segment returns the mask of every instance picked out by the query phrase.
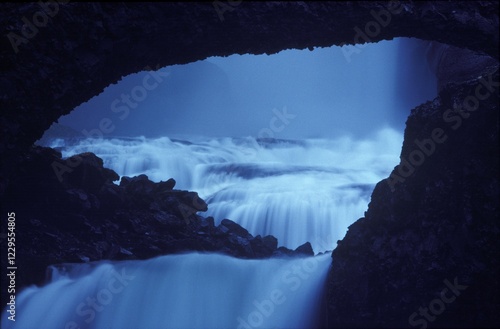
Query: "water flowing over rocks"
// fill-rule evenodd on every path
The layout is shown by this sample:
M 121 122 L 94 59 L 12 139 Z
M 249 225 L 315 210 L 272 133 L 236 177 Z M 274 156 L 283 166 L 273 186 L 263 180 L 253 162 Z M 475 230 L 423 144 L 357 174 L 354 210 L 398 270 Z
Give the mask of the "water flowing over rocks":
M 413 37 L 445 43 L 478 51 L 494 57 L 498 56 L 498 3 L 493 1 L 455 2 L 337 2 L 326 3 L 280 2 L 259 3 L 234 1 L 227 10 L 217 10 L 212 3 L 69 3 L 54 6 L 46 23 L 39 27 L 32 24 L 35 13 L 44 12 L 38 3 L 22 5 L 3 3 L 0 21 L 2 28 L 1 48 L 2 67 L 0 104 L 3 110 L 0 125 L 3 137 L 0 143 L 0 154 L 8 156 L 32 145 L 53 122 L 93 96 L 101 93 L 104 88 L 131 73 L 158 69 L 168 65 L 188 63 L 212 56 L 227 56 L 233 54 L 272 54 L 285 49 L 301 49 L 387 40 L 397 37 Z
M 98 158 L 90 154 L 82 155 L 81 168 L 52 150 L 30 147 L 52 123 L 127 74 L 195 61 L 209 56 L 239 53 L 270 54 L 285 49 L 372 42 L 406 36 L 445 43 L 490 56 L 498 63 L 498 1 L 454 2 L 415 2 L 375 2 L 307 3 L 241 3 L 220 14 L 212 4 L 170 3 L 157 4 L 73 3 L 59 4 L 44 26 L 23 35 L 23 26 L 41 9 L 39 4 L 2 4 L 0 18 L 3 34 L 1 45 L 0 105 L 2 109 L 0 151 L 1 159 L 0 196 L 2 200 L 2 214 L 15 209 L 22 248 L 18 252 L 19 267 L 27 268 L 18 279 L 21 284 L 40 283 L 47 264 L 105 259 L 145 258 L 163 253 L 196 250 L 218 251 L 241 257 L 264 257 L 281 253 L 272 237 L 249 237 L 242 228 L 227 220 L 216 228 L 212 219 L 195 215 L 193 211 L 203 210 L 203 202 L 192 192 L 173 190 L 173 181 L 152 184 L 144 177 L 124 179 L 119 187 L 112 183 L 118 175 L 103 168 Z M 351 226 L 346 236 L 335 249 L 327 288 L 328 302 L 324 318 L 325 327 L 415 327 L 419 325 L 463 327 L 500 325 L 499 261 L 498 114 L 498 69 L 488 68 L 463 81 L 442 86 L 439 97 L 414 109 L 408 119 L 400 164 L 390 177 L 376 185 L 367 214 Z M 73 170 L 63 174 L 61 183 L 51 166 L 56 163 Z M 365 32 L 369 22 L 378 22 L 379 32 L 367 37 Z M 443 290 L 450 284 L 456 291 L 453 302 L 448 288 L 447 302 L 443 302 Z M 422 306 L 434 313 L 419 313 Z
M 26 153 L 18 168 L 20 174 L 13 178 L 3 201 L 15 210 L 18 221 L 17 230 L 23 233 L 18 235 L 17 241 L 20 246 L 17 255 L 19 267 L 30 268 L 32 271 L 20 271 L 18 286 L 43 282 L 45 268 L 51 264 L 65 262 L 86 262 L 107 259 L 115 260 L 146 259 L 159 255 L 190 251 L 218 252 L 242 258 L 264 258 L 275 256 L 312 255 L 312 249 L 300 248 L 295 251 L 282 247 L 278 248 L 278 240 L 272 236 L 253 236 L 238 224 L 225 218 L 219 226 L 215 226 L 213 217 L 202 217 L 196 213 L 207 211 L 207 204 L 194 192 L 173 189 L 176 183 L 172 178 L 158 183 L 150 181 L 146 175 L 134 177 L 122 177 L 119 185 L 113 184 L 120 178 L 115 172 L 104 167 L 101 159 L 91 153 L 85 153 L 63 160 L 60 153 L 51 149 L 36 146 Z M 62 171 L 56 173 L 52 168 L 58 168 Z

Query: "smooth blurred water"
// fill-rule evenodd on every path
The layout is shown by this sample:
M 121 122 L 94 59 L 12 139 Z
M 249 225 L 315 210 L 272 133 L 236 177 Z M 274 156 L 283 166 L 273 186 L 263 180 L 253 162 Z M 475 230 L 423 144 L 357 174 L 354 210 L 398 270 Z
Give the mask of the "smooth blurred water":
M 153 182 L 173 178 L 178 182 L 175 188 L 197 191 L 208 204 L 208 211 L 200 214 L 214 217 L 217 224 L 225 217 L 239 223 L 254 235 L 275 235 L 279 244 L 293 249 L 309 240 L 316 252 L 331 250 L 336 246 L 336 241 L 343 238 L 349 225 L 364 215 L 374 186 L 377 182 L 386 177 L 397 163 L 403 135 L 387 127 L 370 140 L 355 140 L 350 138 L 291 140 L 243 138 L 210 138 L 192 137 L 187 140 L 170 139 L 166 137 L 152 139 L 140 138 L 86 139 L 74 145 L 64 145 L 63 140 L 55 140 L 52 146 L 62 147 L 64 156 L 90 151 L 102 158 L 105 166 L 114 170 L 120 175 L 131 176 L 146 174 Z
M 18 294 L 16 322 L 8 321 L 5 310 L 2 315 L 2 328 L 7 329 L 77 329 L 156 329 L 179 328 L 306 328 L 315 322 L 326 277 L 331 259 L 329 255 L 301 258 L 254 260 L 244 260 L 221 255 L 193 253 L 189 254 L 164 256 L 142 261 L 110 262 L 91 264 L 71 264 L 52 268 L 52 282 L 41 288 L 33 286 Z
M 374 185 L 387 176 L 398 162 L 403 138 L 401 131 L 381 127 L 389 126 L 401 130 L 411 108 L 436 96 L 436 82 L 425 61 L 426 42 L 413 39 L 399 39 L 357 47 L 355 52 L 336 47 L 308 51 L 288 50 L 272 56 L 236 55 L 169 67 L 156 88 L 130 108 L 120 99 L 143 83 L 146 72 L 129 75 L 58 121 L 87 137 L 86 131 L 95 131 L 103 119 L 111 120 L 113 133 L 127 135 L 121 138 L 83 139 L 75 144 L 61 139 L 48 146 L 61 148 L 64 157 L 84 152 L 93 152 L 103 159 L 105 167 L 113 169 L 121 176 L 147 175 L 153 182 L 175 178 L 176 188 L 197 191 L 208 203 L 208 211 L 200 215 L 215 217 L 216 224 L 226 217 L 237 222 L 254 234 L 277 236 L 279 244 L 293 249 L 309 240 L 316 253 L 334 249 L 338 240 L 343 238 L 349 225 L 365 214 Z M 314 321 L 331 259 L 328 255 L 297 259 L 242 260 L 215 254 L 184 254 L 131 262 L 65 265 L 53 270 L 51 283 L 43 287 L 29 287 L 17 295 L 17 322 L 8 321 L 6 311 L 2 315 L 2 328 L 21 329 L 57 328 L 74 329 L 259 328 L 295 328 L 314 327 Z M 273 111 L 286 105 L 292 118 L 274 131 L 273 137 L 302 139 L 297 140 L 241 138 L 269 130 L 277 113 Z M 117 101 L 127 112 L 117 111 L 114 105 Z M 177 139 L 171 138 L 175 134 L 189 134 Z M 195 137 L 193 133 L 219 137 Z M 142 134 L 150 137 L 129 137 Z

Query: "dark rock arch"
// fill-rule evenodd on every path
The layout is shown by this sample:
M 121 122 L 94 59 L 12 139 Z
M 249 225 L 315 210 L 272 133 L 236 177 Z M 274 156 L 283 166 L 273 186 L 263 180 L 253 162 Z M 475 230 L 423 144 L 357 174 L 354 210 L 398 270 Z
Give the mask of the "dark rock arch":
M 1 196 L 20 154 L 28 149 L 53 122 L 125 75 L 147 69 L 190 62 L 216 55 L 273 53 L 290 48 L 305 48 L 406 37 L 412 37 L 441 42 L 498 58 L 498 1 L 454 2 L 330 2 L 256 3 L 217 1 L 213 3 L 120 3 L 59 3 L 44 11 L 39 4 L 1 4 L 0 22 L 4 32 L 0 42 L 2 74 L 0 78 L 1 129 L 0 152 L 2 159 Z M 366 216 L 355 223 L 333 253 L 334 261 L 328 288 L 328 310 L 322 322 L 332 326 L 411 326 L 421 318 L 414 317 L 409 323 L 413 311 L 434 301 L 447 283 L 455 280 L 470 287 L 431 325 L 466 326 L 498 326 L 499 255 L 498 196 L 498 69 L 474 80 L 444 88 L 436 100 L 418 107 L 409 118 L 401 158 L 407 160 L 415 149 L 414 140 L 425 141 L 443 122 L 443 112 L 462 102 L 490 78 L 494 83 L 486 86 L 491 96 L 481 102 L 480 107 L 467 123 L 448 133 L 449 141 L 402 181 L 382 181 L 376 187 Z M 403 162 L 392 173 L 401 173 Z
M 216 55 L 275 53 L 283 49 L 338 45 L 369 41 L 375 42 L 396 37 L 413 37 L 438 41 L 492 55 L 497 57 L 498 23 L 498 3 L 494 2 L 344 2 L 337 3 L 283 2 L 256 3 L 217 1 L 213 3 L 80 3 L 52 4 L 45 8 L 38 4 L 2 4 L 1 22 L 4 36 L 1 40 L 2 74 L 0 78 L 2 118 L 1 126 L 3 138 L 0 144 L 0 153 L 7 156 L 13 148 L 19 150 L 28 147 L 56 120 L 124 76 L 142 70 L 195 61 Z

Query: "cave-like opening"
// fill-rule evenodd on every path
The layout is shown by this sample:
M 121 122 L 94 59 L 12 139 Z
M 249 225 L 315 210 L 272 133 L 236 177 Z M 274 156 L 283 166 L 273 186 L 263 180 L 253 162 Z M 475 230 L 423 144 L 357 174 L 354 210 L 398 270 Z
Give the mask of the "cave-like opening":
M 375 184 L 386 177 L 397 163 L 403 137 L 404 121 L 412 108 L 436 96 L 436 79 L 428 64 L 429 42 L 402 38 L 359 47 L 351 46 L 284 51 L 274 55 L 235 55 L 223 58 L 215 57 L 189 64 L 166 67 L 154 72 L 142 72 L 128 76 L 65 116 L 45 134 L 40 143 L 61 149 L 65 157 L 84 152 L 93 152 L 104 159 L 104 164 L 122 176 L 134 176 L 145 174 L 155 182 L 175 178 L 178 188 L 197 191 L 209 204 L 208 216 L 213 216 L 217 224 L 226 217 L 235 220 L 255 235 L 275 235 L 282 245 L 293 249 L 309 240 L 317 252 L 332 249 L 353 222 L 364 214 Z
M 318 294 L 326 294 L 322 324 L 328 327 L 404 327 L 409 325 L 460 326 L 494 326 L 498 321 L 498 187 L 498 80 L 498 2 L 392 2 L 264 3 L 243 2 L 220 20 L 211 3 L 194 5 L 190 3 L 120 4 L 60 3 L 58 17 L 47 17 L 47 25 L 16 54 L 3 46 L 5 76 L 0 83 L 4 87 L 1 152 L 7 166 L 0 176 L 0 189 L 10 224 L 16 218 L 19 271 L 15 271 L 17 296 L 3 289 L 2 300 L 16 298 L 17 320 L 12 322 L 12 301 L 3 312 L 2 327 L 90 327 L 218 327 L 317 327 L 311 317 L 319 309 Z M 59 153 L 50 148 L 30 147 L 50 123 L 125 74 L 199 59 L 216 54 L 273 53 L 288 48 L 302 48 L 355 42 L 364 31 L 378 41 L 400 36 L 423 37 L 491 55 L 487 64 L 475 54 L 452 50 L 445 62 L 431 61 L 438 70 L 438 98 L 414 109 L 408 118 L 398 174 L 412 154 L 419 165 L 391 190 L 386 181 L 377 185 L 364 218 L 355 222 L 331 255 L 297 258 L 313 254 L 306 246 L 295 252 L 277 247 L 275 237 L 250 236 L 245 229 L 228 220 L 216 226 L 206 218 L 178 212 L 180 205 L 193 205 L 193 192 L 171 190 L 172 181 L 157 183 L 138 178 L 118 187 L 109 181 L 116 178 L 92 153 L 61 160 Z M 121 162 L 131 175 L 146 172 L 153 179 L 160 155 L 170 159 L 178 150 L 189 149 L 179 163 L 181 167 L 200 154 L 205 161 L 208 155 L 227 165 L 228 145 L 251 145 L 242 156 L 268 155 L 266 160 L 304 145 L 304 141 L 328 139 L 327 150 L 346 148 L 356 154 L 372 154 L 381 116 L 370 112 L 382 99 L 374 96 L 357 127 L 365 137 L 354 136 L 358 131 L 327 116 L 327 120 L 313 120 L 278 99 L 261 111 L 277 117 L 260 116 L 231 118 L 227 113 L 216 119 L 215 113 L 174 111 L 166 118 L 150 115 L 146 121 L 138 113 L 160 88 L 155 86 L 172 80 L 169 72 L 145 73 L 121 92 L 109 99 L 94 117 L 88 112 L 82 118 L 97 121 L 75 129 L 58 128 L 53 145 L 67 156 L 87 149 L 100 154 L 108 167 Z M 233 173 L 240 180 L 284 176 L 282 163 L 270 160 L 265 167 L 236 164 L 211 168 L 212 173 Z M 20 34 L 31 21 L 44 15 L 39 2 L 24 6 L 5 5 L 5 31 Z M 452 113 L 456 124 L 447 131 L 447 141 L 424 155 L 415 140 L 426 140 L 443 126 L 443 113 L 449 113 L 468 101 L 477 101 L 471 111 Z M 285 135 L 311 127 L 339 125 L 328 138 L 318 133 L 299 137 Z M 47 266 L 61 262 L 78 263 L 59 265 L 46 287 L 25 287 L 34 282 L 41 283 Z M 449 288 L 468 289 L 450 303 L 436 297 L 445 285 Z M 396 80 L 394 101 L 410 96 L 402 80 Z M 407 114 L 396 110 L 388 126 L 403 126 Z M 351 63 L 369 50 L 360 44 L 350 49 Z M 161 130 L 168 123 L 171 129 L 191 127 L 188 132 L 163 134 Z M 400 66 L 398 72 L 412 78 L 417 66 Z M 124 121 L 123 131 L 132 133 L 132 127 L 150 127 L 146 131 L 125 135 L 117 125 Z M 328 164 L 359 162 L 344 154 Z M 297 162 L 321 157 L 311 153 L 292 157 Z M 204 97 L 196 102 L 214 107 L 224 104 Z M 50 168 L 55 163 L 67 169 L 56 178 Z M 227 122 L 208 132 L 219 136 L 204 136 L 212 118 L 215 124 Z M 426 305 L 435 317 L 417 317 Z M 288 179 L 296 189 L 311 181 Z M 200 255 L 192 251 L 209 251 L 234 256 Z M 355 88 L 362 99 L 370 95 L 368 88 Z M 365 156 L 368 170 L 381 162 Z M 201 89 L 220 95 L 219 88 L 201 85 Z M 192 95 L 190 87 L 174 89 L 178 94 Z M 314 187 L 325 186 L 330 180 L 312 181 Z M 386 82 L 378 78 L 371 89 L 382 87 Z M 194 100 L 184 96 L 187 106 L 197 105 Z M 230 129 L 244 136 L 227 137 Z M 307 168 L 318 173 L 318 161 Z M 160 172 L 156 181 L 171 177 Z M 283 115 L 284 104 L 293 117 Z M 290 123 L 286 127 L 276 111 Z M 98 138 L 80 143 L 88 135 Z M 221 144 L 225 152 L 213 152 Z M 237 258 L 268 258 L 258 261 Z M 238 191 L 246 194 L 248 185 Z M 384 152 L 393 144 L 385 143 Z

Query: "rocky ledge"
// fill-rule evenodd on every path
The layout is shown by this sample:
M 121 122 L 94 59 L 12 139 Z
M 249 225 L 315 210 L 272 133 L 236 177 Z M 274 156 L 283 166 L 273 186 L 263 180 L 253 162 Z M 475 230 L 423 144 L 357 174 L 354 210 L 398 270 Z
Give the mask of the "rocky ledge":
M 470 49 L 493 57 L 498 63 L 498 1 L 329 2 L 273 2 L 265 3 L 232 1 L 224 4 L 230 9 L 221 14 L 211 3 L 154 3 L 120 4 L 61 2 L 39 30 L 27 27 L 43 10 L 39 4 L 2 4 L 0 23 L 5 34 L 0 52 L 2 70 L 1 87 L 0 195 L 4 205 L 16 207 L 21 242 L 27 250 L 18 250 L 19 267 L 24 267 L 22 282 L 37 282 L 46 264 L 67 261 L 87 261 L 109 256 L 114 259 L 147 257 L 150 250 L 177 248 L 191 244 L 203 249 L 204 234 L 214 234 L 209 246 L 221 251 L 240 236 L 225 225 L 216 227 L 208 220 L 192 214 L 187 216 L 176 207 L 156 210 L 163 191 L 188 209 L 202 204 L 192 193 L 168 191 L 168 181 L 137 200 L 143 208 L 132 208 L 127 190 L 137 191 L 152 185 L 137 177 L 116 188 L 110 184 L 117 176 L 103 169 L 98 176 L 105 183 L 92 185 L 93 191 L 83 188 L 88 176 L 60 181 L 51 167 L 54 160 L 73 170 L 73 162 L 64 161 L 53 151 L 29 148 L 53 122 L 125 75 L 168 65 L 187 63 L 215 55 L 274 53 L 289 48 L 297 49 L 385 40 L 397 37 L 415 37 Z M 439 98 L 415 109 L 408 120 L 400 163 L 389 179 L 377 184 L 366 216 L 354 224 L 334 252 L 328 288 L 328 304 L 324 326 L 353 327 L 413 327 L 440 326 L 455 327 L 500 326 L 499 275 L 498 137 L 498 73 L 478 73 L 463 83 L 442 85 Z M 142 225 L 149 225 L 154 239 L 142 230 Z M 370 26 L 378 27 L 380 33 L 369 33 Z M 65 228 L 63 224 L 74 224 L 78 229 Z M 62 166 L 60 174 L 71 176 Z M 12 42 L 14 34 L 23 38 Z M 98 161 L 89 155 L 89 163 Z
M 274 236 L 253 236 L 245 229 L 229 219 L 223 219 L 217 227 L 212 217 L 201 217 L 197 212 L 207 211 L 207 204 L 195 192 L 175 190 L 175 180 L 171 179 L 157 183 L 150 181 L 146 175 L 134 177 L 122 177 L 119 185 L 113 184 L 120 178 L 115 172 L 102 166 L 104 161 L 92 153 L 85 153 L 65 159 L 61 159 L 61 153 L 52 149 L 36 146 L 23 155 L 23 159 L 18 161 L 17 176 L 13 177 L 6 194 L 5 202 L 15 211 L 17 236 L 15 244 L 23 247 L 18 248 L 16 258 L 18 268 L 22 268 L 17 279 L 17 287 L 44 282 L 46 266 L 59 263 L 106 260 L 146 259 L 160 255 L 191 251 L 217 252 L 241 258 L 262 258 L 277 256 L 314 255 L 311 246 L 308 242 L 293 251 L 279 246 Z
M 499 128 L 499 73 L 498 64 L 476 74 L 474 78 L 458 83 L 450 83 L 443 87 L 438 98 L 415 108 L 407 120 L 400 164 L 395 167 L 390 177 L 378 183 L 375 188 L 366 215 L 350 226 L 346 236 L 332 253 L 333 260 L 328 285 L 328 310 L 327 325 L 337 327 L 388 327 L 405 328 L 448 327 L 452 328 L 473 327 L 497 327 L 500 323 L 500 257 Z

